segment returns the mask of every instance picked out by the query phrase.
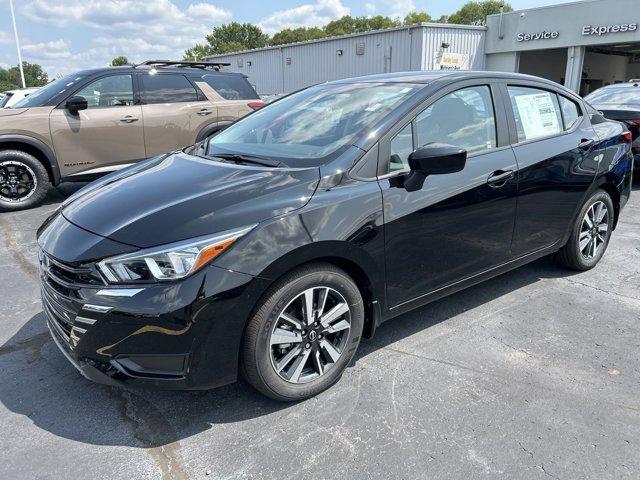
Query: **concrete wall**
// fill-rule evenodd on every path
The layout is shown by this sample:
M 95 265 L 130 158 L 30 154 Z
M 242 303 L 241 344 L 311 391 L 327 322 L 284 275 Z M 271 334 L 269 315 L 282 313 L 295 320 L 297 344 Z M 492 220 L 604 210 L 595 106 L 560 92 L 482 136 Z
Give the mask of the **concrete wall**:
M 501 53 L 496 53 L 485 56 L 485 66 L 487 70 L 492 71 L 513 72 L 517 72 L 519 69 L 519 52 L 505 52 Z

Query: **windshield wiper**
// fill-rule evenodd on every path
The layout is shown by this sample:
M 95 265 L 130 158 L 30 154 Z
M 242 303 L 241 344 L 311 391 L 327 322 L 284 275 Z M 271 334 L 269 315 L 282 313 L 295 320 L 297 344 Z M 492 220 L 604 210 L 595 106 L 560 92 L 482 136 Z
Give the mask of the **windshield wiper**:
M 215 154 L 211 154 L 211 156 L 219 158 L 237 163 L 248 163 L 272 167 L 288 167 L 284 162 L 278 161 L 256 156 L 243 154 L 235 154 L 217 153 Z

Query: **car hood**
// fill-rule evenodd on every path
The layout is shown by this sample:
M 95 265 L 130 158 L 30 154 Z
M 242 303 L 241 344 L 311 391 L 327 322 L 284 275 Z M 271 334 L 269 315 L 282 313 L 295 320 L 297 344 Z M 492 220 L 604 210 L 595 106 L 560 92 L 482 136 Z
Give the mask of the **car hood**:
M 308 202 L 319 182 L 319 168 L 295 169 L 268 168 L 226 163 L 193 156 L 183 153 L 177 153 L 156 158 L 91 184 L 63 204 L 61 213 L 70 222 L 83 229 L 119 242 L 142 248 L 155 246 L 250 225 L 300 208 Z
M 0 118 L 2 117 L 6 117 L 18 115 L 26 112 L 30 109 L 28 108 L 0 108 Z

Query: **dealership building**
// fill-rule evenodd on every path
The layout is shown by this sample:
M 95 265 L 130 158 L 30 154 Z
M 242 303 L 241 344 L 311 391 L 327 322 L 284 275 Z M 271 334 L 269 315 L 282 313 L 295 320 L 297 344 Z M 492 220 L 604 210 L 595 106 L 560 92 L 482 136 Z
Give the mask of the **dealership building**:
M 214 56 L 207 60 L 229 63 L 229 70 L 246 74 L 260 94 L 286 93 L 317 83 L 366 74 L 415 70 L 448 69 L 465 69 L 519 72 L 540 76 L 565 85 L 575 91 L 586 94 L 602 86 L 640 78 L 640 0 L 588 0 L 488 16 L 485 27 L 444 24 L 425 24 L 330 38 Z

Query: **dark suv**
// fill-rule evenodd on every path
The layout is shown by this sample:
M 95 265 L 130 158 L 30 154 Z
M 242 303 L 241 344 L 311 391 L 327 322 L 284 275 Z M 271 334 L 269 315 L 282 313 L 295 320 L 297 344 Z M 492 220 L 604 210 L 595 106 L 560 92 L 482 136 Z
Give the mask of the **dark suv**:
M 546 255 L 555 254 L 562 265 L 579 271 L 593 268 L 604 254 L 631 190 L 631 133 L 619 122 L 606 120 L 572 92 L 544 79 L 514 74 L 439 71 L 370 76 L 316 85 L 281 99 L 244 118 L 207 141 L 170 155 L 154 158 L 100 180 L 71 196 L 39 230 L 43 306 L 54 340 L 72 363 L 90 379 L 114 385 L 127 383 L 169 388 L 208 388 L 234 381 L 239 371 L 262 393 L 281 400 L 297 400 L 316 394 L 336 382 L 353 357 L 362 338 L 372 336 L 380 322 Z
M 114 67 L 81 71 L 53 82 L 8 108 L 0 110 L 0 210 L 13 210 L 35 206 L 44 198 L 49 186 L 65 181 L 83 180 L 125 167 L 141 160 L 188 146 L 212 134 L 263 104 L 244 75 L 219 71 L 226 64 L 158 61 L 148 61 L 136 66 Z

